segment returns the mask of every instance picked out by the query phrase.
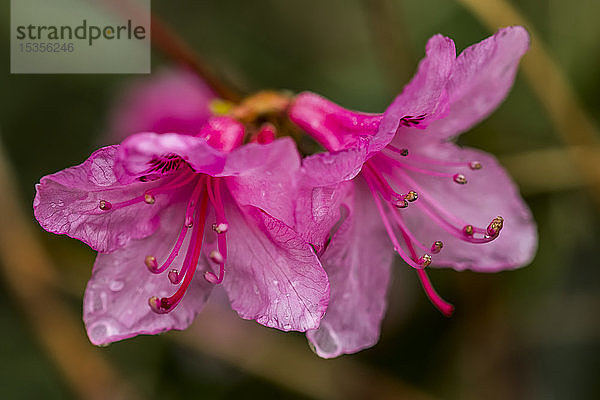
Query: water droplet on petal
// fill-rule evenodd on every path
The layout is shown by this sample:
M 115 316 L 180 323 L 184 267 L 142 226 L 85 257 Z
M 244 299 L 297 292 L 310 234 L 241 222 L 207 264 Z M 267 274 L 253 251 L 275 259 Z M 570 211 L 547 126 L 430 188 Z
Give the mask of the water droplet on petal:
M 478 170 L 482 168 L 482 164 L 478 161 L 473 161 L 469 163 L 469 168 L 473 170 Z
M 457 173 L 453 177 L 454 182 L 458 183 L 459 184 L 465 184 L 467 183 L 467 179 L 465 175 Z
M 90 337 L 92 338 L 94 342 L 102 342 L 106 338 L 108 331 L 106 325 L 102 323 L 98 323 L 91 328 L 89 332 Z
M 120 280 L 114 280 L 109 283 L 109 289 L 114 292 L 117 292 L 123 289 L 124 285 L 124 282 Z

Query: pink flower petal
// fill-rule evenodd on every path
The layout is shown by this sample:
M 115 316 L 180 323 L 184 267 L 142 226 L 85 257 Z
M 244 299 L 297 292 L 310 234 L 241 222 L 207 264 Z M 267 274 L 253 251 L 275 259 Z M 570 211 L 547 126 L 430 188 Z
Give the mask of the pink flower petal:
M 309 247 L 291 228 L 254 207 L 246 206 L 243 212 L 232 202 L 228 200 L 225 211 L 230 224 L 230 229 L 227 234 L 228 256 L 223 284 L 229 296 L 232 307 L 243 319 L 254 319 L 260 324 L 286 331 L 304 331 L 317 328 L 325 312 L 329 298 L 329 284 L 326 275 L 317 258 Z
M 118 146 L 110 146 L 101 149 L 92 154 L 88 160 L 81 164 L 42 178 L 36 188 L 36 196 L 34 202 L 34 213 L 41 226 L 48 231 L 59 234 L 64 234 L 84 242 L 95 250 L 102 252 L 110 252 L 125 245 L 133 239 L 140 239 L 153 233 L 158 225 L 158 213 L 172 200 L 164 196 L 157 198 L 155 204 L 149 205 L 143 202 L 108 212 L 102 211 L 99 207 L 101 199 L 116 203 L 133 199 L 154 186 L 152 183 L 135 182 L 128 185 L 121 185 L 115 176 L 114 165 Z
M 282 138 L 265 145 L 254 143 L 247 144 L 233 151 L 228 155 L 224 170 L 219 176 L 225 176 L 229 191 L 239 205 L 249 205 L 259 208 L 288 225 L 294 224 L 295 182 L 296 177 L 300 168 L 300 158 L 294 142 L 289 138 Z
M 411 127 L 423 129 L 436 120 L 444 117 L 448 111 L 448 100 L 447 85 L 455 64 L 456 55 L 454 42 L 450 39 L 441 35 L 436 35 L 429 39 L 426 48 L 426 57 L 420 62 L 417 74 L 413 78 L 410 83 L 406 85 L 403 91 L 386 110 L 380 127 L 372 142 L 370 152 L 379 151 L 389 143 L 397 132 Z
M 364 113 L 348 110 L 314 93 L 304 92 L 296 96 L 288 112 L 290 119 L 309 134 L 329 151 L 337 151 L 351 147 L 356 144 L 360 138 L 367 138 L 374 135 L 378 128 L 383 114 Z
M 340 210 L 341 202 L 346 194 L 344 183 L 355 177 L 360 171 L 367 156 L 367 144 L 362 141 L 355 147 L 332 153 L 322 153 L 307 157 L 303 161 L 302 170 L 297 180 L 295 228 L 307 242 L 313 245 L 318 254 L 323 250 L 325 242 L 329 239 L 329 235 L 331 230 L 341 217 Z
M 448 116 L 441 120 L 435 122 L 427 129 L 427 133 L 438 138 L 448 138 L 459 134 L 467 130 L 488 116 L 504 100 L 513 84 L 520 60 L 529 47 L 529 35 L 523 27 L 515 26 L 498 30 L 496 34 L 464 50 L 457 59 L 455 68 L 447 88 L 449 93 L 450 109 Z
M 90 341 L 97 345 L 103 345 L 141 334 L 155 334 L 173 329 L 181 330 L 187 328 L 203 307 L 213 287 L 202 278 L 202 271 L 198 271 L 180 304 L 171 312 L 164 314 L 158 314 L 149 309 L 148 300 L 151 296 L 169 296 L 178 288 L 171 284 L 165 274 L 155 275 L 148 270 L 144 262 L 145 256 L 152 255 L 163 261 L 168 255 L 176 239 L 183 220 L 183 207 L 169 207 L 162 216 L 160 227 L 152 236 L 133 242 L 126 247 L 110 254 L 98 254 L 91 278 L 87 285 L 84 301 L 84 320 Z M 172 264 L 173 268 L 180 269 L 185 255 L 182 251 Z M 205 269 L 201 258 L 199 269 Z
M 386 295 L 394 252 L 366 185 L 358 178 L 352 192 L 345 200 L 344 204 L 349 214 L 336 233 L 321 260 L 329 278 L 331 286 L 331 298 L 326 314 L 317 330 L 308 331 L 307 335 L 319 356 L 329 358 L 351 353 L 370 347 L 376 343 L 379 337 L 380 326 L 386 307 Z

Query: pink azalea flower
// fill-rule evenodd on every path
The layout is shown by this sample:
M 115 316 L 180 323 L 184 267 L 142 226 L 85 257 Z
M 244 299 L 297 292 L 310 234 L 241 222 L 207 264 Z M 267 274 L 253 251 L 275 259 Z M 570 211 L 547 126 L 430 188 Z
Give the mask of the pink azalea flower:
M 382 115 L 349 111 L 313 93 L 304 93 L 297 96 L 289 112 L 290 118 L 322 144 L 329 152 L 310 157 L 305 161 L 297 219 L 298 229 L 322 255 L 321 260 L 331 282 L 331 298 L 327 313 L 318 329 L 309 331 L 307 335 L 321 357 L 333 357 L 372 346 L 378 340 L 380 324 L 385 310 L 385 298 L 393 252 L 399 254 L 405 262 L 415 269 L 429 299 L 444 315 L 450 315 L 454 308 L 435 292 L 425 272 L 426 266 L 447 266 L 459 270 L 470 269 L 483 272 L 492 272 L 524 266 L 532 260 L 537 244 L 536 227 L 529 210 L 521 198 L 516 186 L 494 157 L 484 152 L 455 145 L 451 139 L 478 123 L 497 107 L 512 86 L 520 58 L 528 50 L 529 36 L 522 27 L 509 27 L 498 31 L 495 35 L 466 49 L 457 58 L 453 41 L 438 34 L 431 38 L 416 75 Z M 307 215 L 303 210 L 310 204 L 312 212 Z M 338 219 L 342 222 L 329 230 Z
M 264 325 L 287 331 L 292 330 L 304 331 L 317 328 L 327 306 L 329 295 L 328 279 L 311 247 L 292 229 L 294 199 L 287 189 L 301 165 L 293 140 L 285 138 L 262 144 L 254 143 L 242 145 L 244 126 L 228 117 L 213 117 L 196 136 L 173 134 L 141 133 L 130 136 L 120 145 L 104 147 L 94 153 L 82 164 L 42 178 L 38 185 L 34 206 L 35 216 L 46 230 L 81 240 L 99 252 L 84 298 L 84 319 L 90 340 L 98 346 L 140 334 L 153 334 L 172 329 L 185 329 L 202 308 L 215 285 L 222 284 L 229 297 L 232 307 L 242 318 L 255 320 Z

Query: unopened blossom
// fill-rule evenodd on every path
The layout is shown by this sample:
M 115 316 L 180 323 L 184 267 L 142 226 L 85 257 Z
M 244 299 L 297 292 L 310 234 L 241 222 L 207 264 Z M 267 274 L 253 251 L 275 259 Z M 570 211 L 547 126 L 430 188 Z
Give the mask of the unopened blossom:
M 470 269 L 483 272 L 492 272 L 524 266 L 532 259 L 537 243 L 535 223 L 515 184 L 493 156 L 481 151 L 457 146 L 450 140 L 475 125 L 495 109 L 506 96 L 514 80 L 520 58 L 529 48 L 529 36 L 522 27 L 509 27 L 466 49 L 457 58 L 453 41 L 438 34 L 431 38 L 415 76 L 383 114 L 368 114 L 347 110 L 313 93 L 304 93 L 297 96 L 289 112 L 290 118 L 324 146 L 328 152 L 306 158 L 298 203 L 297 226 L 302 235 L 316 247 L 331 283 L 331 298 L 327 313 L 319 328 L 307 333 L 318 354 L 324 357 L 333 357 L 372 346 L 377 340 L 386 303 L 385 298 L 393 252 L 416 270 L 427 296 L 442 313 L 449 316 L 454 308 L 437 294 L 425 272 L 425 267 L 446 266 L 459 270 Z M 312 213 L 303 212 L 310 203 Z
M 327 277 L 312 249 L 290 226 L 293 222 L 293 198 L 287 190 L 300 166 L 300 158 L 292 140 L 287 138 L 244 144 L 245 127 L 229 117 L 216 117 L 209 120 L 196 135 L 144 133 L 134 134 L 118 145 L 101 148 L 82 164 L 42 178 L 38 185 L 34 206 L 35 216 L 46 230 L 81 240 L 99 252 L 84 297 L 84 319 L 90 340 L 99 345 L 141 334 L 153 334 L 172 329 L 185 329 L 204 305 L 212 289 L 221 284 L 227 293 L 232 307 L 242 318 L 255 320 L 264 325 L 287 331 L 292 330 L 304 331 L 317 328 L 327 306 L 330 291 Z

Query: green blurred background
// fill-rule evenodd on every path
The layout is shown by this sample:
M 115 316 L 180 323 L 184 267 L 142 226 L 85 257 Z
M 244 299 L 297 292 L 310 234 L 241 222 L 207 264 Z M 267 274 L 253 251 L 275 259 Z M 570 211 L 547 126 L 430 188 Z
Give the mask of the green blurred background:
M 26 214 L 28 225 L 57 278 L 51 289 L 44 289 L 35 273 L 21 273 L 4 249 L 0 287 L 4 293 L 0 316 L 0 397 L 5 399 L 122 398 L 174 399 L 290 398 L 600 399 L 600 263 L 596 259 L 600 229 L 600 152 L 598 130 L 600 119 L 600 23 L 600 2 L 593 0 L 544 0 L 459 2 L 443 0 L 383 0 L 170 2 L 154 0 L 153 12 L 180 34 L 218 75 L 246 94 L 264 88 L 316 91 L 347 107 L 376 112 L 382 111 L 410 78 L 430 36 L 439 33 L 452 37 L 460 50 L 488 36 L 499 25 L 520 22 L 503 7 L 510 7 L 528 21 L 534 48 L 546 47 L 548 58 L 525 55 L 529 73 L 520 72 L 508 100 L 490 118 L 460 138 L 460 142 L 495 153 L 517 179 L 539 225 L 540 244 L 536 260 L 524 269 L 490 275 L 442 270 L 430 273 L 440 292 L 458 308 L 454 317 L 446 320 L 428 302 L 411 270 L 397 261 L 390 292 L 389 308 L 378 345 L 361 353 L 330 361 L 318 359 L 309 349 L 302 334 L 274 332 L 237 319 L 231 310 L 212 306 L 188 332 L 132 339 L 99 349 L 88 344 L 80 317 L 83 292 L 95 254 L 81 242 L 45 233 L 33 219 L 31 207 L 35 184 L 40 177 L 80 162 L 106 141 L 107 113 L 125 86 L 140 76 L 114 75 L 10 75 L 9 70 L 9 1 L 1 5 L 0 42 L 3 48 L 0 78 L 0 138 L 16 188 L 0 194 L 5 200 L 15 199 Z M 555 65 L 567 86 L 537 83 Z M 172 64 L 156 49 L 153 53 L 153 70 Z M 65 314 L 38 304 L 59 304 Z M 9 216 L 3 215 L 0 229 L 8 229 Z M 482 15 L 464 4 L 476 4 Z

